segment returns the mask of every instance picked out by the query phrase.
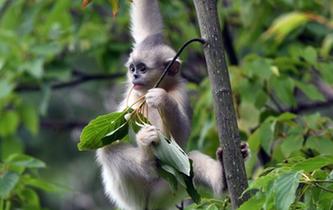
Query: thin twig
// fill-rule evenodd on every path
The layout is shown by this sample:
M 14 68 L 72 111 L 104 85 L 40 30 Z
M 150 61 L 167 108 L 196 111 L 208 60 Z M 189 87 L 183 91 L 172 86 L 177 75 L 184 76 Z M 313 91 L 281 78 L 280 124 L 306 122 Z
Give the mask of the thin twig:
M 192 39 L 186 42 L 178 51 L 171 62 L 170 61 L 162 74 L 154 86 L 154 88 L 157 88 L 169 70 L 176 60 L 187 46 L 193 42 L 201 42 L 199 43 L 204 44 L 207 42 L 204 39 L 200 38 L 196 38 Z

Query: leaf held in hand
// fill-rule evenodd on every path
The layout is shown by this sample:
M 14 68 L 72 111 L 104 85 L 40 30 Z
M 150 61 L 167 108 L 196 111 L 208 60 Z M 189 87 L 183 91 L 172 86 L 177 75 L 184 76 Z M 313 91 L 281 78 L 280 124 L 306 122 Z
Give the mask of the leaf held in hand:
M 106 145 L 110 144 L 116 140 L 120 140 L 125 137 L 128 133 L 128 120 L 127 122 L 124 116 L 129 112 L 127 111 L 121 112 L 115 112 L 97 117 L 97 118 L 89 122 L 89 123 L 83 130 L 80 137 L 80 141 L 78 145 L 79 150 L 83 151 L 84 150 L 97 149 Z
M 182 149 L 176 142 L 174 139 L 169 139 L 161 133 L 159 131 L 160 142 L 155 148 L 154 152 L 156 157 L 160 162 L 160 175 L 170 183 L 171 186 L 175 191 L 178 187 L 178 183 L 185 187 L 187 192 L 191 197 L 194 202 L 199 203 L 200 201 L 200 196 L 196 190 L 193 183 L 193 176 L 194 176 L 192 167 L 192 163 L 185 152 Z
M 173 139 L 169 140 L 166 136 L 159 132 L 160 142 L 156 147 L 154 152 L 156 156 L 160 160 L 165 164 L 166 164 L 173 167 L 174 168 L 178 171 L 188 176 L 190 176 L 190 172 L 191 168 L 188 156 L 187 155 L 177 143 Z

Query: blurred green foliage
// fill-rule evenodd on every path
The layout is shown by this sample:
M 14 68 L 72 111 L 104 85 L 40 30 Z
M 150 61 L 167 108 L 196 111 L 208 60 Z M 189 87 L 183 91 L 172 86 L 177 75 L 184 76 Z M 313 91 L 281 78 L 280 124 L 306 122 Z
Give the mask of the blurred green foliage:
M 110 205 L 103 194 L 93 154 L 76 152 L 76 145 L 81 126 L 97 115 L 114 110 L 121 93 L 122 79 L 118 79 L 125 71 L 123 64 L 131 47 L 128 29 L 129 20 L 128 11 L 129 1 L 119 1 L 120 10 L 116 18 L 112 14 L 112 6 L 108 1 L 96 0 L 83 11 L 80 1 L 56 0 L 0 0 L 0 195 L 0 209 L 109 209 Z M 233 42 L 225 43 L 226 48 L 233 47 L 238 63 L 230 63 L 229 67 L 234 99 L 242 140 L 248 141 L 252 155 L 245 163 L 253 197 L 241 209 L 333 209 L 332 159 L 333 151 L 333 90 L 333 5 L 330 0 L 268 0 L 218 1 L 221 22 L 226 23 Z M 209 81 L 205 80 L 198 84 L 189 84 L 194 110 L 192 132 L 188 150 L 198 149 L 213 156 L 218 145 Z M 172 1 L 161 0 L 161 9 L 166 23 L 165 35 L 175 49 L 190 38 L 199 36 L 192 0 Z M 194 46 L 183 54 L 184 72 L 197 73 L 196 65 L 204 68 L 200 46 Z M 187 209 L 229 209 L 228 200 L 216 200 L 207 197 L 200 205 L 193 205 Z M 67 188 L 56 194 L 43 191 L 59 192 L 59 187 L 49 183 L 56 183 Z M 46 161 L 48 168 L 44 168 L 45 164 L 38 159 Z M 96 82 L 87 82 L 103 77 Z

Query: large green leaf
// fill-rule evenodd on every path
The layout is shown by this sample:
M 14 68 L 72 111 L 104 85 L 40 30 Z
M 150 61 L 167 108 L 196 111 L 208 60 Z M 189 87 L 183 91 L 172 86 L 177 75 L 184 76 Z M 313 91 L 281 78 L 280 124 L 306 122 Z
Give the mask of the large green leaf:
M 324 155 L 326 156 L 319 156 L 312 158 L 310 158 L 301 162 L 294 164 L 293 167 L 294 170 L 303 170 L 309 172 L 313 171 L 322 167 L 333 164 L 333 156 L 329 155 Z
M 192 199 L 195 203 L 199 203 L 201 199 L 200 195 L 199 194 L 194 186 L 193 181 L 194 174 L 193 173 L 192 162 L 190 159 L 190 165 L 191 169 L 190 170 L 190 176 L 188 176 L 184 174 L 182 174 L 186 187 L 187 194 L 188 193 L 191 197 Z
M 30 156 L 22 154 L 13 154 L 7 158 L 5 162 L 15 166 L 29 168 L 42 168 L 46 166 L 46 164 L 42 161 Z
M 40 206 L 40 201 L 37 192 L 36 192 L 33 190 L 28 188 L 24 188 L 23 190 L 19 192 L 19 198 L 23 201 L 24 205 L 24 210 L 37 210 L 41 209 Z
M 14 88 L 14 85 L 10 83 L 10 82 L 6 80 L 0 79 L 0 99 L 2 99 L 8 96 Z
M 19 124 L 19 117 L 17 113 L 13 111 L 8 111 L 2 114 L 1 113 L 0 122 L 0 136 L 6 136 L 11 134 L 15 132 Z
M 307 84 L 303 82 L 297 81 L 295 81 L 296 86 L 310 99 L 313 100 L 324 101 L 325 99 L 325 98 L 321 92 L 319 91 L 317 87 L 316 87 L 312 84 Z
M 312 149 L 316 150 L 318 152 L 323 155 L 325 155 L 323 154 L 329 155 L 333 154 L 333 142 L 331 139 L 319 136 L 311 136 L 313 137 L 309 137 L 306 142 L 306 147 Z
M 281 144 L 281 150 L 285 157 L 289 157 L 289 155 L 296 151 L 300 150 L 302 148 L 303 142 L 303 135 L 299 134 L 293 135 L 295 134 L 293 134 L 285 138 Z
M 267 39 L 272 37 L 279 43 L 283 41 L 288 34 L 289 34 L 294 30 L 300 27 L 308 21 L 309 21 L 309 18 L 306 13 L 296 12 L 289 12 L 291 13 L 286 13 L 275 19 L 273 23 L 268 30 L 264 33 L 263 37 Z
M 173 167 L 174 168 L 178 171 L 188 176 L 190 176 L 190 174 L 191 168 L 189 159 L 187 155 L 177 143 L 172 139 L 170 140 L 160 132 L 159 131 L 160 142 L 155 148 L 154 152 L 157 158 L 163 162 L 163 163 Z
M 263 205 L 264 205 L 265 199 L 265 197 L 263 196 L 256 195 L 252 197 L 241 205 L 238 209 L 239 210 L 261 210 Z
M 276 208 L 278 210 L 288 210 L 290 206 L 294 201 L 296 196 L 296 191 L 299 184 L 300 176 L 301 178 L 301 173 L 299 172 L 290 172 L 285 174 L 284 174 L 278 178 L 275 182 L 273 186 L 275 194 L 275 198 Z
M 7 172 L 0 174 L 0 198 L 3 199 L 7 198 L 18 182 L 19 180 L 19 176 L 17 173 L 11 172 Z
M 36 108 L 31 105 L 24 104 L 24 105 L 20 107 L 19 112 L 21 119 L 25 126 L 32 134 L 36 135 L 38 131 L 39 127 L 39 119 L 38 114 Z
M 193 173 L 192 164 L 186 153 L 182 149 L 176 142 L 174 139 L 169 139 L 160 132 L 159 131 L 160 142 L 155 148 L 154 153 L 161 165 L 160 167 L 160 175 L 167 180 L 173 189 L 177 188 L 179 183 L 185 187 L 187 192 L 191 197 L 193 201 L 197 203 L 200 202 L 200 196 L 196 190 L 193 183 L 193 178 L 194 174 Z
M 126 111 L 122 112 L 115 112 L 97 117 L 97 118 L 89 122 L 89 123 L 83 130 L 80 137 L 80 141 L 78 145 L 80 151 L 93 149 L 97 149 L 106 145 L 110 144 L 116 140 L 120 140 L 125 137 L 128 133 L 128 121 L 123 117 L 129 112 Z
M 34 178 L 30 176 L 27 175 L 22 177 L 23 182 L 27 185 L 30 186 L 40 189 L 47 192 L 62 192 L 66 189 L 63 187 L 61 187 L 59 186 L 40 179 Z

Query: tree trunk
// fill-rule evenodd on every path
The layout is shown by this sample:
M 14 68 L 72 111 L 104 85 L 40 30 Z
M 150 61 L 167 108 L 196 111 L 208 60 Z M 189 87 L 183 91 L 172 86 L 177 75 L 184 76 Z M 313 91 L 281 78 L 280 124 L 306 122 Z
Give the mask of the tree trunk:
M 195 5 L 197 15 L 202 38 L 204 38 L 207 43 L 204 48 L 204 53 L 206 60 L 209 78 L 212 85 L 212 92 L 214 99 L 214 108 L 216 115 L 217 125 L 220 143 L 223 150 L 223 166 L 233 209 L 237 209 L 248 197 L 248 195 L 241 196 L 242 192 L 248 187 L 244 163 L 240 150 L 240 140 L 238 126 L 232 98 L 232 94 L 223 45 L 222 34 L 218 20 L 216 0 L 193 0 Z

